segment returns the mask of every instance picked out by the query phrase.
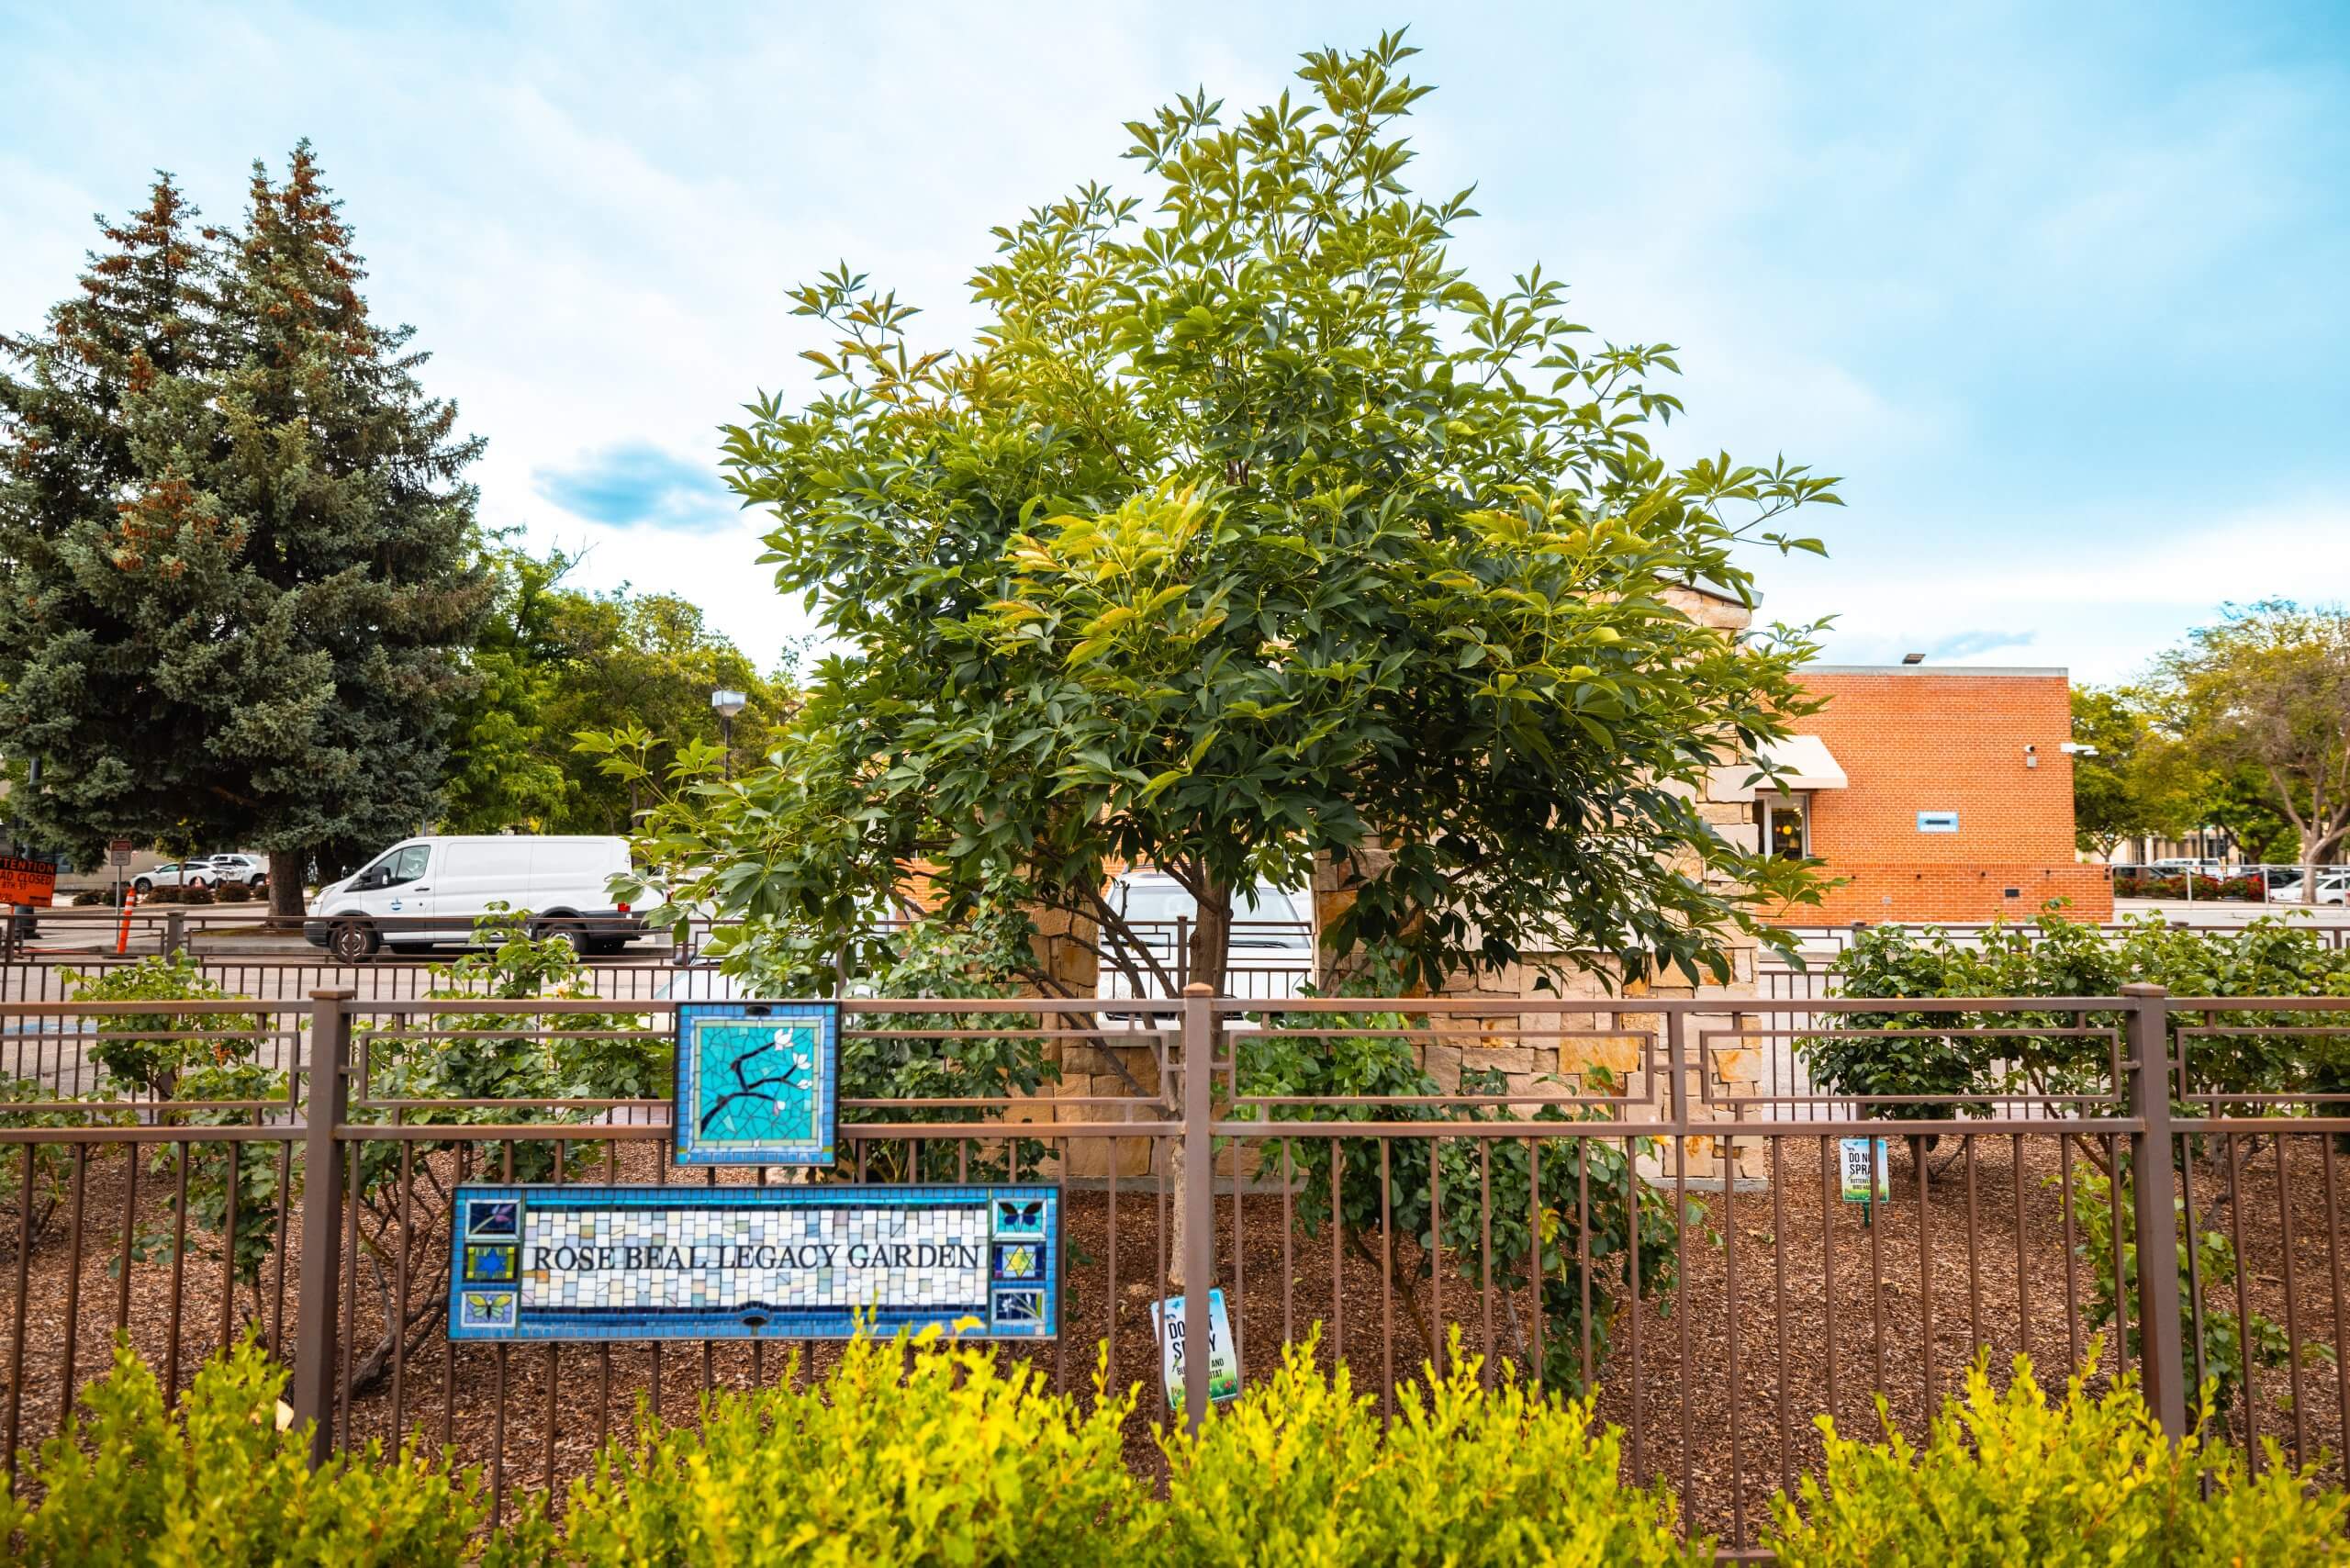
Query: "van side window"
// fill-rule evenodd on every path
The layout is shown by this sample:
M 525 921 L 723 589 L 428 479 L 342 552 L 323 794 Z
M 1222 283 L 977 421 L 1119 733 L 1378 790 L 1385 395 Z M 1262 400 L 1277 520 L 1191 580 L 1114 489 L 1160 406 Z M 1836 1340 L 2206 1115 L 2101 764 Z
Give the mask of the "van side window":
M 406 847 L 388 858 L 386 865 L 386 885 L 399 885 L 416 880 L 424 875 L 429 861 L 430 846 L 418 845 Z

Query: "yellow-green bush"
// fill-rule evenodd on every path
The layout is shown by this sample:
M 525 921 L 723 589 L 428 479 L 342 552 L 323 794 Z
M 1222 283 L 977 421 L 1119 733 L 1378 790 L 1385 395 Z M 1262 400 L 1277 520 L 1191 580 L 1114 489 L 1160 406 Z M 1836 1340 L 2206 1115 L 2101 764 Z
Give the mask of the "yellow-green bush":
M 825 1380 L 804 1393 L 783 1385 L 706 1399 L 697 1425 L 666 1429 L 642 1418 L 632 1445 L 607 1448 L 592 1474 L 573 1484 L 556 1551 L 566 1562 L 699 1565 L 720 1568 L 781 1562 L 861 1568 L 912 1562 L 1046 1564 L 1103 1562 L 1146 1495 L 1122 1457 L 1122 1427 L 1134 1394 L 1100 1392 L 1091 1410 L 1048 1391 L 1037 1372 L 966 1346 L 941 1346 L 934 1329 L 915 1338 L 910 1361 L 901 1341 L 854 1340 Z
M 2252 1477 L 2234 1450 L 2194 1439 L 2168 1443 L 2130 1381 L 2093 1399 L 2076 1377 L 2052 1404 L 2019 1356 L 2009 1388 L 1996 1393 L 1982 1364 L 1969 1371 L 1963 1397 L 1946 1400 L 1919 1452 L 1886 1421 L 1886 1438 L 1873 1442 L 1841 1437 L 1825 1417 L 1826 1474 L 1802 1481 L 1799 1506 L 1784 1497 L 1774 1499 L 1773 1530 L 1764 1542 L 1787 1568 L 1895 1568 L 1898 1565 L 2290 1565 L 2350 1562 L 2343 1535 L 2346 1503 L 2339 1491 L 2317 1491 L 2268 1444 L 2265 1470 Z
M 386 1458 L 375 1444 L 311 1471 L 304 1435 L 279 1429 L 274 1417 L 285 1373 L 248 1343 L 200 1370 L 179 1412 L 168 1412 L 156 1379 L 127 1349 L 118 1348 L 111 1374 L 84 1391 L 84 1408 L 63 1433 L 44 1444 L 36 1478 L 37 1508 L 0 1496 L 0 1547 L 14 1562 L 54 1565 L 111 1564 L 230 1568 L 242 1564 L 443 1564 L 464 1558 L 485 1514 L 476 1475 L 458 1475 L 422 1457 Z
M 642 1565 L 1113 1564 L 1118 1568 L 1211 1564 L 1700 1564 L 1712 1560 L 1709 1540 L 1683 1541 L 1669 1492 L 1620 1485 L 1618 1433 L 1595 1422 L 1591 1406 L 1500 1379 L 1491 1391 L 1455 1341 L 1448 1376 L 1400 1396 L 1388 1426 L 1343 1370 L 1322 1373 L 1310 1346 L 1290 1348 L 1279 1370 L 1192 1436 L 1165 1433 L 1166 1491 L 1128 1465 L 1122 1438 L 1136 1393 L 1058 1397 L 1028 1366 L 931 1336 L 852 1342 L 823 1379 L 706 1398 L 697 1422 L 671 1429 L 642 1416 L 633 1438 L 609 1445 L 552 1523 L 533 1501 L 490 1531 L 477 1473 L 373 1447 L 310 1472 L 305 1438 L 274 1421 L 283 1376 L 249 1344 L 204 1368 L 180 1409 L 167 1409 L 154 1379 L 127 1350 L 84 1396 L 84 1413 L 43 1451 L 25 1504 L 0 1497 L 0 1556 L 48 1565 L 424 1564 L 478 1560 L 488 1568 Z M 1768 1546 L 1791 1568 L 1915 1564 L 2289 1564 L 2345 1562 L 2350 1506 L 2270 1454 L 2258 1477 L 2222 1444 L 2166 1443 L 2128 1385 L 2091 1399 L 2076 1381 L 2052 1403 L 2020 1359 L 2011 1386 L 1996 1394 L 1979 1366 L 1938 1417 L 1921 1451 L 1891 1432 L 1875 1443 L 1829 1434 L 1827 1472 L 1776 1505 Z
M 1618 1432 L 1595 1424 L 1588 1401 L 1540 1394 L 1505 1378 L 1491 1392 L 1480 1386 L 1481 1360 L 1463 1355 L 1455 1331 L 1446 1376 L 1428 1392 L 1399 1394 L 1397 1419 L 1383 1430 L 1374 1400 L 1355 1391 L 1345 1367 L 1327 1376 L 1316 1367 L 1312 1345 L 1287 1347 L 1280 1371 L 1206 1424 L 1197 1439 L 1173 1433 L 1160 1442 L 1171 1469 L 1166 1502 L 1151 1509 L 1144 1560 L 1155 1564 L 1455 1564 L 1575 1563 L 1628 1565 L 1710 1563 L 1711 1542 L 1681 1543 L 1670 1495 L 1619 1484 Z

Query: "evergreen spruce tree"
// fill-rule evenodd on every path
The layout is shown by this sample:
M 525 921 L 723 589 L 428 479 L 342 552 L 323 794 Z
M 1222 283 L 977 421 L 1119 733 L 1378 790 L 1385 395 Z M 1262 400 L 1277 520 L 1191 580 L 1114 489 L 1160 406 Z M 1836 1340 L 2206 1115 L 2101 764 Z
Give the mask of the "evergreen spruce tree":
M 35 841 L 86 860 L 115 833 L 189 846 L 239 826 L 236 802 L 203 787 L 209 738 L 224 713 L 213 700 L 229 696 L 206 666 L 230 631 L 225 606 L 246 544 L 242 521 L 224 514 L 203 484 L 220 441 L 214 397 L 221 357 L 218 241 L 166 174 L 159 174 L 144 209 L 118 222 L 98 221 L 107 248 L 92 253 L 78 293 L 50 312 L 45 330 L 0 339 L 0 348 L 21 374 L 0 374 L 0 727 L 12 760 L 45 763 L 39 790 L 19 790 L 10 807 Z M 271 669 L 273 683 L 299 683 L 300 671 Z
M 66 327 L 198 345 L 169 377 L 141 368 L 136 345 L 125 350 L 119 396 L 73 370 L 57 344 L 9 346 L 33 375 L 7 386 L 9 487 L 0 494 L 0 550 L 11 579 L 0 669 L 21 746 L 45 762 L 42 787 L 27 815 L 84 853 L 112 833 L 267 850 L 275 912 L 297 913 L 308 864 L 411 832 L 436 809 L 450 710 L 467 680 L 462 658 L 487 600 L 475 543 L 475 492 L 461 476 L 483 443 L 453 436 L 455 407 L 423 396 L 409 329 L 377 326 L 360 294 L 361 259 L 306 141 L 279 185 L 256 164 L 247 226 L 208 262 L 179 225 L 150 239 L 137 224 L 84 283 L 90 297 L 52 312 L 51 337 Z M 171 294 L 147 276 L 185 248 L 193 252 L 177 303 L 185 329 L 150 324 Z M 88 458 L 45 460 L 54 431 L 71 431 Z
M 254 165 L 248 227 L 236 249 L 223 309 L 243 339 L 219 396 L 228 447 L 214 473 L 222 503 L 252 524 L 250 557 L 265 586 L 253 622 L 287 634 L 329 669 L 333 700 L 307 715 L 253 716 L 242 778 L 255 810 L 251 843 L 270 852 L 274 910 L 294 913 L 304 864 L 313 851 L 373 847 L 419 827 L 436 812 L 452 709 L 467 683 L 462 658 L 488 604 L 488 585 L 476 549 L 476 491 L 461 476 L 486 443 L 454 437 L 455 405 L 425 398 L 414 374 L 428 356 L 408 349 L 414 329 L 379 327 L 358 291 L 362 262 L 306 140 L 296 148 L 282 185 Z

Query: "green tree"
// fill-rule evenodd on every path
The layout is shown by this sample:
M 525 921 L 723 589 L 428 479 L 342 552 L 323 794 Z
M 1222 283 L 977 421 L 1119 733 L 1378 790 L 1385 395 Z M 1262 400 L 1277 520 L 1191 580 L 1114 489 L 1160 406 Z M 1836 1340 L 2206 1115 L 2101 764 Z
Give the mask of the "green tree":
M 23 751 L 44 761 L 41 784 L 18 809 L 43 836 L 86 856 L 117 832 L 187 847 L 234 842 L 270 852 L 274 908 L 295 913 L 310 855 L 336 843 L 377 841 L 412 828 L 436 809 L 450 708 L 466 682 L 460 660 L 487 597 L 474 554 L 474 492 L 460 477 L 482 443 L 453 437 L 456 409 L 423 396 L 408 330 L 375 324 L 356 287 L 365 274 L 306 142 L 279 185 L 257 163 L 242 231 L 190 233 L 185 209 L 165 180 L 141 219 L 106 231 L 117 250 L 94 260 L 83 296 L 52 310 L 48 338 L 8 344 L 28 377 L 6 383 L 8 487 L 0 496 L 0 563 L 10 577 L 0 629 L 0 712 Z
M 565 765 L 569 741 L 549 733 L 545 715 L 560 680 L 560 653 L 553 632 L 554 602 L 569 560 L 558 552 L 541 559 L 501 540 L 487 550 L 485 565 L 491 586 L 490 603 L 467 659 L 472 680 L 452 722 L 453 764 L 444 786 L 443 828 L 455 833 L 492 833 L 520 826 L 546 831 L 561 821 L 572 778 Z
M 199 476 L 221 438 L 212 399 L 224 352 L 218 318 L 221 259 L 215 239 L 167 174 L 158 174 L 146 207 L 129 218 L 99 225 L 107 248 L 92 253 L 77 291 L 49 312 L 45 330 L 0 339 L 0 350 L 17 374 L 0 373 L 0 722 L 13 755 L 44 763 L 38 790 L 18 786 L 9 802 L 38 839 L 86 861 L 118 831 L 187 845 L 219 831 L 233 815 L 230 803 L 203 786 L 213 735 L 234 716 L 222 666 L 237 663 L 242 698 L 270 705 L 302 700 L 309 672 L 265 660 L 241 661 L 221 631 L 249 531 L 200 489 Z
M 627 586 L 598 594 L 565 583 L 578 558 L 556 550 L 542 558 L 503 543 L 488 552 L 493 603 L 468 658 L 475 684 L 453 722 L 456 759 L 446 790 L 448 831 L 626 832 L 642 802 L 640 792 L 603 771 L 593 756 L 575 749 L 580 734 L 618 727 L 638 730 L 663 747 L 720 740 L 722 731 L 710 700 L 719 688 L 743 691 L 748 702 L 732 725 L 733 763 L 747 767 L 766 756 L 778 727 L 797 707 L 791 649 L 778 671 L 765 677 L 727 637 L 709 627 L 700 609 L 675 595 L 637 593 Z
M 1525 958 L 1724 975 L 1726 934 L 1762 928 L 1757 907 L 1807 892 L 1809 872 L 1743 851 L 1713 832 L 1691 801 L 1700 780 L 1807 711 L 1794 673 L 1813 649 L 1807 627 L 1745 638 L 1700 623 L 1673 596 L 1696 586 L 1751 603 L 1746 548 L 1818 549 L 1775 526 L 1790 508 L 1835 499 L 1830 479 L 1718 457 L 1668 468 L 1645 431 L 1681 406 L 1649 378 L 1676 369 L 1669 348 L 1597 344 L 1566 316 L 1563 285 L 1535 268 L 1491 295 L 1454 264 L 1447 249 L 1470 204 L 1413 196 L 1397 122 L 1423 93 L 1396 69 L 1412 51 L 1393 36 L 1363 53 L 1307 56 L 1306 93 L 1226 121 L 1203 94 L 1129 127 L 1152 201 L 1088 186 L 1004 228 L 974 287 L 988 321 L 968 351 L 917 348 L 911 308 L 844 267 L 793 297 L 838 341 L 809 353 L 828 388 L 803 409 L 766 396 L 726 438 L 732 484 L 778 520 L 767 541 L 782 589 L 811 594 L 843 652 L 819 666 L 781 766 L 725 789 L 706 786 L 707 756 L 677 759 L 685 791 L 654 826 L 652 858 L 689 870 L 678 891 L 754 922 L 852 922 L 922 868 L 950 909 L 1007 872 L 1041 905 L 1120 927 L 1100 893 L 1109 862 L 1150 862 L 1199 899 L 1192 974 L 1220 983 L 1233 894 L 1263 879 L 1296 886 L 1326 855 L 1346 870 L 1353 896 L 1331 940 L 1394 948 L 1411 983 Z M 614 776 L 643 784 L 655 767 L 645 749 L 615 743 Z
M 2072 735 L 2087 750 L 2074 758 L 2073 771 L 2077 846 L 2109 858 L 2122 840 L 2150 835 L 2174 836 L 2192 828 L 2189 791 L 2200 794 L 2201 778 L 2182 780 L 2177 768 L 2165 767 L 2165 742 L 2155 731 L 2143 693 L 2127 687 L 2100 688 L 2083 685 L 2071 691 Z
M 2350 613 L 2338 606 L 2304 609 L 2288 600 L 2271 599 L 2245 608 L 2230 607 L 2221 622 L 2193 632 L 2188 644 L 2165 655 L 2156 666 L 2179 744 L 2219 771 L 2249 770 L 2267 785 L 2266 801 L 2292 826 L 2306 898 L 2316 890 L 2311 868 L 2333 857 L 2350 832 Z

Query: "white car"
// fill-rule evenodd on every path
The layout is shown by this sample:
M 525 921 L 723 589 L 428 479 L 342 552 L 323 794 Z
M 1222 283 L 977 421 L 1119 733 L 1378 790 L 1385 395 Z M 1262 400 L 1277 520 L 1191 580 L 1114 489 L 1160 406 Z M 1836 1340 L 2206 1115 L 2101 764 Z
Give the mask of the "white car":
M 138 874 L 130 883 L 137 893 L 142 898 L 159 888 L 210 888 L 220 879 L 211 859 L 207 858 L 166 863 Z
M 2314 902 L 2318 904 L 2342 904 L 2350 899 L 2350 868 L 2317 868 Z M 2276 874 L 2268 882 L 2268 902 L 2283 904 L 2303 902 L 2302 875 L 2296 871 Z

